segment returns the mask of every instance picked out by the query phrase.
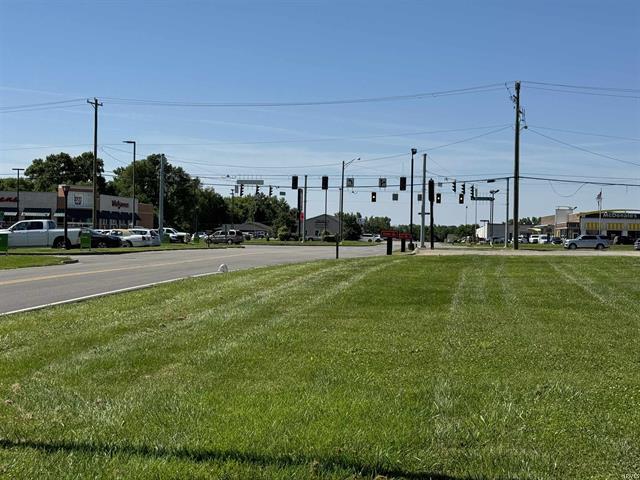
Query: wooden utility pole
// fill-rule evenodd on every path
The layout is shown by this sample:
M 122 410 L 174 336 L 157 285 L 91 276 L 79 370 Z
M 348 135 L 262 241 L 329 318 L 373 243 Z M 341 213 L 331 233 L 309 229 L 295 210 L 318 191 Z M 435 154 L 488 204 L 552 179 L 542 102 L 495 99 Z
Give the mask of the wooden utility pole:
M 513 241 L 514 249 L 517 250 L 519 243 L 519 178 L 520 166 L 519 162 L 520 140 L 520 117 L 521 113 L 520 108 L 520 81 L 515 81 L 515 91 L 516 93 L 514 97 L 516 115 L 515 116 L 515 131 L 514 154 L 514 194 L 513 217 L 514 226 L 513 231 Z
M 87 102 L 94 107 L 94 147 L 93 151 L 94 155 L 93 162 L 93 172 L 92 176 L 93 196 L 92 221 L 93 228 L 98 228 L 97 208 L 99 200 L 98 197 L 99 193 L 97 187 L 97 165 L 98 133 L 98 108 L 104 104 L 98 102 L 97 98 L 94 97 L 93 101 L 87 100 Z

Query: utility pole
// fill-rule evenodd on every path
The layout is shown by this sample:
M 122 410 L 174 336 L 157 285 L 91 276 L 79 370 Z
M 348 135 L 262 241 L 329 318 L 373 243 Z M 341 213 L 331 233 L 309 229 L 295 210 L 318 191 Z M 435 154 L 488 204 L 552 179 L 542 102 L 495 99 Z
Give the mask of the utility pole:
M 425 220 L 426 188 L 426 166 L 427 154 L 425 153 L 423 154 L 422 191 L 421 218 L 420 244 L 420 248 L 425 249 Z
M 164 171 L 165 155 L 161 154 L 160 158 L 159 191 L 159 225 L 158 229 L 161 241 L 162 242 L 164 238 L 163 234 L 164 206 L 164 192 L 165 184 Z
M 411 148 L 411 170 L 410 193 L 410 237 L 409 250 L 414 250 L 415 247 L 413 243 L 413 238 L 412 234 L 413 230 L 413 204 L 414 198 L 413 200 L 414 188 L 413 190 L 414 184 L 414 155 L 418 153 L 416 148 Z
M 94 147 L 93 151 L 94 155 L 93 162 L 92 184 L 93 188 L 93 201 L 92 218 L 93 228 L 98 228 L 97 208 L 98 200 L 97 177 L 97 160 L 98 138 L 98 108 L 104 104 L 98 102 L 98 99 L 94 97 L 94 101 L 87 100 L 87 103 L 94 107 Z
M 343 231 L 344 199 L 344 179 L 345 167 L 351 164 L 356 161 L 360 161 L 360 157 L 353 159 L 348 162 L 342 161 L 342 172 L 341 176 L 340 197 L 340 208 L 339 238 L 338 239 L 341 243 L 343 239 Z M 340 258 L 339 257 L 339 247 L 337 241 L 336 248 L 336 259 Z
M 514 154 L 514 204 L 513 209 L 514 227 L 513 231 L 514 241 L 513 245 L 515 250 L 518 250 L 518 245 L 519 227 L 518 223 L 519 217 L 519 183 L 520 167 L 519 163 L 520 139 L 520 85 L 520 81 L 515 81 L 515 90 L 516 94 L 514 99 L 515 103 L 515 131 Z
M 510 180 L 508 176 L 506 179 L 506 208 L 505 229 L 505 243 L 504 247 L 507 248 L 508 246 L 508 235 L 509 227 L 508 229 L 509 211 L 509 188 Z
M 497 190 L 490 190 L 491 197 L 490 206 L 490 219 L 489 223 L 490 235 L 490 244 L 493 245 L 493 232 L 494 214 L 494 210 L 495 194 L 499 192 L 499 190 L 495 189 Z
M 433 206 L 434 206 L 435 187 L 435 183 L 433 179 L 429 179 L 429 193 L 430 215 L 430 249 L 433 250 L 434 248 L 434 210 Z
M 17 172 L 17 174 L 16 195 L 16 221 L 20 221 L 20 172 L 26 169 L 22 168 L 13 168 L 11 169 Z
M 132 178 L 132 215 L 131 226 L 134 227 L 135 225 L 135 213 L 136 215 L 135 208 L 136 201 L 135 182 L 135 173 L 136 151 L 136 141 L 128 140 L 122 142 L 128 144 L 133 144 L 133 164 L 132 169 L 133 167 Z
M 304 243 L 306 235 L 306 231 L 307 209 L 307 175 L 305 175 L 304 186 L 304 191 L 303 206 L 304 216 L 302 220 L 302 233 L 303 243 Z

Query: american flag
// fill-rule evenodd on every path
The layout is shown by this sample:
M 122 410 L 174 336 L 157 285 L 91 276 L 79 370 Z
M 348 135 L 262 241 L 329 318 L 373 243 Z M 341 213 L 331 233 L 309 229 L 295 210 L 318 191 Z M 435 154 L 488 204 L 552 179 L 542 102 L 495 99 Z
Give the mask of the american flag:
M 602 199 L 602 189 L 596 197 L 596 200 L 599 201 L 603 200 Z

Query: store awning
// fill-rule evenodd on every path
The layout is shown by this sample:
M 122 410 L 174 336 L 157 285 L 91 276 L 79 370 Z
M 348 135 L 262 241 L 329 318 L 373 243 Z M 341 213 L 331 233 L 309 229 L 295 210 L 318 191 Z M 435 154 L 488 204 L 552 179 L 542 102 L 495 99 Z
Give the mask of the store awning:
M 23 211 L 23 216 L 28 217 L 34 217 L 45 218 L 43 217 L 49 218 L 51 215 L 51 209 L 45 208 L 25 208 Z

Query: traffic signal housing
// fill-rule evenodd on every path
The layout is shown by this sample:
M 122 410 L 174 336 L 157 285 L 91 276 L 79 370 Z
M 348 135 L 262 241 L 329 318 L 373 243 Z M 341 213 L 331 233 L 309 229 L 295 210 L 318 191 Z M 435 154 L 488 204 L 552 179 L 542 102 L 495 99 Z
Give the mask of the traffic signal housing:
M 436 196 L 436 203 L 439 204 L 441 203 L 441 193 L 437 193 Z
M 273 194 L 273 187 L 271 186 L 269 186 L 269 196 L 270 198 Z
M 457 187 L 456 180 L 453 180 L 452 185 L 452 191 L 455 193 L 457 189 Z
M 464 204 L 464 195 L 461 193 L 460 193 L 458 198 L 459 204 Z
M 407 178 L 405 177 L 400 177 L 400 190 L 402 191 L 406 191 L 407 187 Z
M 291 189 L 293 190 L 297 190 L 298 188 L 298 176 L 292 176 Z
M 242 197 L 244 193 L 244 184 L 240 184 L 240 194 L 239 192 L 240 197 Z
M 376 192 L 371 192 L 371 202 L 374 202 L 374 204 L 377 200 L 377 196 Z
M 466 185 L 467 184 L 463 183 L 461 189 L 462 196 L 463 195 L 465 195 L 466 189 Z
M 329 180 L 328 176 L 323 176 L 322 179 L 322 190 L 328 190 L 328 180 Z

